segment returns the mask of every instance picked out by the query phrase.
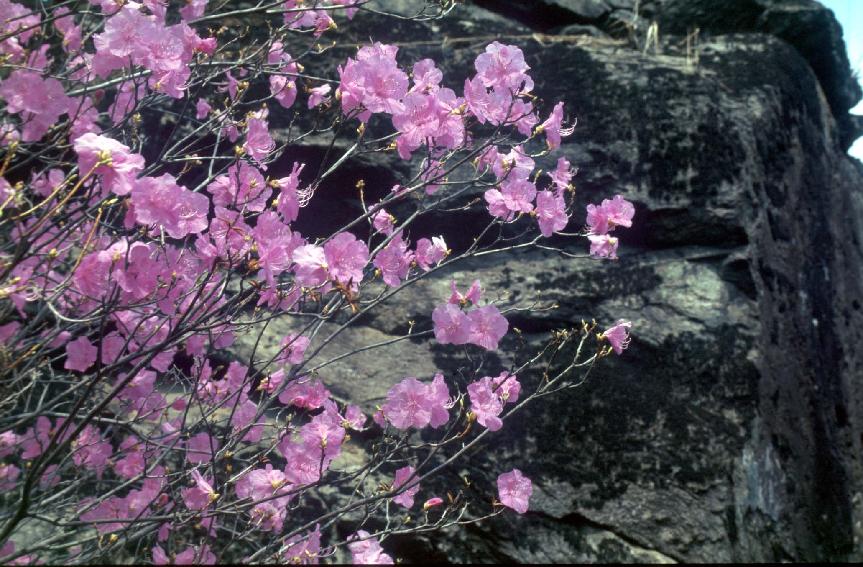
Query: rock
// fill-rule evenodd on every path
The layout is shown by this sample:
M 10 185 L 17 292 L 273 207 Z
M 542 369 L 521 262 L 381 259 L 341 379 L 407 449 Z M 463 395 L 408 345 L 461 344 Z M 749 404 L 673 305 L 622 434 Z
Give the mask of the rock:
M 546 0 L 529 4 L 507 1 L 474 0 L 477 5 L 515 19 L 535 30 L 546 32 L 554 30 L 566 34 L 559 28 L 572 24 L 594 26 L 614 36 L 627 38 L 641 48 L 645 45 L 649 23 L 655 20 L 660 37 L 683 36 L 697 32 L 701 38 L 733 33 L 757 32 L 772 35 L 792 45 L 808 63 L 817 76 L 837 122 L 841 148 L 846 150 L 863 133 L 863 129 L 848 112 L 863 95 L 860 85 L 851 71 L 841 27 L 832 12 L 814 0 L 733 0 L 725 3 L 708 0 L 654 0 L 606 2 L 599 0 Z
M 471 71 L 473 58 L 489 38 L 521 46 L 532 69 L 540 104 L 564 99 L 567 113 L 578 118 L 578 128 L 561 150 L 577 167 L 578 208 L 620 192 L 636 203 L 636 227 L 623 232 L 620 262 L 594 262 L 586 257 L 586 242 L 560 243 L 566 255 L 537 250 L 466 261 L 417 284 L 326 348 L 328 356 L 405 333 L 413 320 L 417 331 L 430 330 L 430 311 L 447 297 L 450 278 L 465 286 L 478 277 L 488 289 L 507 293 L 503 308 L 538 301 L 558 309 L 507 314 L 528 345 L 541 345 L 550 331 L 595 317 L 603 327 L 622 317 L 634 322 L 631 348 L 601 365 L 584 385 L 532 407 L 504 427 L 494 444 L 460 471 L 491 492 L 495 475 L 516 466 L 535 481 L 533 509 L 524 516 L 504 515 L 488 523 L 393 543 L 403 560 L 504 561 L 667 562 L 860 560 L 863 512 L 861 449 L 863 405 L 863 206 L 863 168 L 845 156 L 849 105 L 857 98 L 837 24 L 830 13 L 812 2 L 755 0 L 726 3 L 674 0 L 641 3 L 664 37 L 659 54 L 644 54 L 641 47 L 605 28 L 615 11 L 636 11 L 632 1 L 590 2 L 600 15 L 571 11 L 564 2 L 494 3 L 495 16 L 475 6 L 461 6 L 446 20 L 393 27 L 374 15 L 361 12 L 347 33 L 360 40 L 405 41 L 398 56 L 403 63 L 427 56 L 442 62 L 445 80 L 457 83 Z M 460 362 L 451 349 L 419 336 L 393 345 L 389 359 L 363 352 L 320 369 L 336 394 L 372 404 L 408 373 L 428 377 L 437 369 L 455 378 Z M 319 189 L 328 196 L 326 213 L 336 217 L 357 207 L 353 181 L 366 178 L 369 191 L 386 191 L 406 173 L 388 157 L 376 155 L 351 162 L 341 179 Z M 466 217 L 447 225 L 440 216 L 414 226 L 412 237 L 439 234 L 458 244 Z M 509 364 L 518 340 L 512 332 L 487 362 L 496 370 Z M 687 52 L 682 36 L 697 26 L 702 30 L 697 48 Z M 604 32 L 593 36 L 576 27 L 558 36 L 533 33 L 589 25 Z M 541 376 L 536 370 L 519 377 L 533 385 Z M 333 61 L 350 51 L 339 45 L 332 52 Z M 277 337 L 291 326 L 278 320 Z M 440 487 L 458 479 L 443 475 Z M 484 40 L 467 41 L 481 29 Z
M 702 33 L 713 34 L 736 33 L 754 31 L 770 34 L 787 42 L 795 48 L 807 62 L 818 78 L 839 126 L 840 144 L 846 150 L 861 132 L 851 121 L 848 112 L 862 96 L 861 88 L 851 70 L 840 26 L 832 12 L 814 0 L 738 0 L 720 3 L 700 0 L 664 0 L 658 19 L 660 29 L 665 33 L 677 34 L 688 33 L 697 27 Z

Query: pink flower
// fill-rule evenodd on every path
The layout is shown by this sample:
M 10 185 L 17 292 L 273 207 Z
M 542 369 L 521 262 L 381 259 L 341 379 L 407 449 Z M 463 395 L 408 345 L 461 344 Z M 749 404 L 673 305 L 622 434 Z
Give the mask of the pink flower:
M 314 530 L 303 536 L 298 534 L 290 538 L 285 541 L 285 549 L 282 553 L 283 560 L 289 564 L 301 564 L 318 563 L 318 555 L 320 552 L 320 541 L 321 535 L 318 524 Z
M 171 564 L 171 558 L 169 557 L 161 546 L 157 544 L 153 547 L 151 551 L 152 559 L 154 565 L 167 565 Z
M 273 284 L 276 276 L 289 269 L 292 262 L 293 251 L 304 243 L 299 233 L 293 233 L 287 225 L 281 222 L 278 213 L 271 211 L 263 212 L 258 218 L 256 226 L 252 231 L 258 254 L 258 260 L 261 270 L 259 277 Z
M 415 92 L 408 93 L 404 100 L 403 109 L 393 114 L 393 124 L 400 133 L 396 141 L 400 156 L 404 159 L 409 159 L 412 152 L 424 145 L 449 149 L 457 147 L 463 143 L 465 135 L 462 117 L 454 111 L 462 105 L 463 99 L 459 99 L 451 89 L 446 88 L 437 90 L 430 94 Z
M 310 94 L 307 105 L 308 105 L 309 110 L 321 104 L 333 88 L 328 84 L 324 84 L 324 85 L 310 89 Z
M 297 93 L 296 83 L 288 77 L 283 75 L 270 75 L 269 80 L 270 89 L 271 93 L 279 104 L 285 108 L 290 108 L 294 103 L 296 99 Z
M 423 384 L 413 377 L 408 377 L 391 388 L 387 395 L 387 401 L 382 409 L 385 417 L 398 429 L 406 429 L 410 427 L 422 428 L 430 424 L 434 429 L 447 422 L 449 418 L 447 409 L 449 402 L 449 392 L 442 375 L 437 373 L 432 384 Z
M 22 438 L 22 437 L 11 431 L 6 431 L 0 434 L 0 458 L 4 458 L 16 452 L 19 448 Z
M 231 425 L 234 431 L 242 431 L 247 427 L 251 425 L 241 439 L 242 442 L 255 443 L 259 442 L 262 436 L 265 423 L 262 420 L 252 425 L 258 410 L 258 406 L 243 392 L 240 400 L 235 409 L 231 421 Z
M 21 470 L 19 467 L 11 464 L 0 464 L 0 490 L 7 493 L 14 489 Z
M 499 181 L 506 179 L 515 179 L 528 180 L 535 166 L 535 162 L 524 150 L 520 144 L 512 148 L 510 152 L 506 154 L 502 154 L 498 153 L 495 160 L 492 165 L 493 172 Z
M 536 186 L 526 179 L 508 178 L 501 185 L 500 190 L 494 189 L 486 191 L 484 196 L 491 215 L 509 221 L 513 219 L 516 213 L 530 213 L 533 209 L 533 201 L 536 195 Z
M 470 303 L 475 305 L 478 304 L 481 299 L 482 293 L 481 285 L 479 280 L 474 280 L 468 290 L 465 294 L 461 294 L 457 289 L 455 280 L 451 280 L 450 287 L 452 293 L 448 301 L 451 304 L 464 306 Z
M 196 119 L 203 119 L 209 114 L 212 109 L 211 105 L 204 99 L 202 98 L 197 100 L 196 105 Z
M 449 303 L 435 308 L 432 315 L 435 337 L 440 344 L 453 344 L 457 345 L 466 344 L 469 340 L 471 332 L 471 322 L 467 315 L 461 311 L 458 306 Z
M 426 511 L 432 508 L 443 504 L 443 499 L 439 497 L 432 497 L 426 501 L 423 505 L 423 510 Z
M 79 50 L 81 46 L 82 35 L 80 26 L 75 25 L 74 14 L 70 14 L 69 9 L 64 6 L 55 10 L 54 15 L 60 17 L 54 21 L 55 28 L 63 35 L 63 44 L 67 52 L 74 52 Z
M 145 163 L 142 155 L 131 153 L 128 147 L 112 139 L 93 133 L 86 133 L 74 140 L 73 147 L 78 156 L 79 174 L 83 176 L 93 168 L 102 158 L 108 162 L 95 168 L 95 174 L 101 175 L 103 187 L 118 195 L 125 195 L 132 191 L 135 181 L 136 174 L 143 170 Z
M 101 479 L 102 474 L 113 452 L 111 444 L 103 439 L 98 429 L 89 425 L 70 443 L 73 451 L 72 458 L 76 466 L 95 471 L 97 478 Z
M 247 121 L 247 136 L 243 148 L 250 157 L 261 165 L 266 158 L 275 148 L 275 142 L 270 135 L 267 122 L 266 120 L 255 118 L 249 118 Z
M 282 471 L 273 468 L 272 464 L 267 464 L 264 469 L 255 469 L 244 475 L 236 484 L 236 490 L 238 498 L 243 499 L 249 498 L 253 501 L 258 501 L 266 499 L 279 494 L 286 494 L 289 492 L 288 485 L 285 475 Z
M 570 166 L 569 160 L 563 157 L 557 159 L 557 166 L 554 171 L 549 172 L 548 176 L 551 177 L 551 181 L 558 192 L 563 191 L 568 187 L 574 173 Z
M 376 43 L 372 46 L 365 46 L 359 49 L 356 59 L 349 58 L 344 66 L 339 66 L 340 84 L 339 89 L 343 113 L 346 115 L 355 110 L 360 110 L 359 119 L 363 122 L 367 122 L 372 113 L 385 113 L 392 114 L 399 111 L 403 108 L 401 101 L 408 92 L 408 76 L 399 69 L 395 59 L 398 47 Z
M 595 235 L 606 235 L 609 229 L 607 213 L 603 207 L 592 204 L 588 204 L 586 208 L 587 212 L 587 217 L 586 221 L 591 233 Z
M 550 149 L 554 149 L 560 146 L 562 136 L 567 136 L 573 134 L 573 128 L 562 129 L 563 111 L 564 102 L 558 102 L 554 107 L 548 119 L 538 127 L 538 132 L 545 132 L 547 139 L 547 144 Z
M 590 228 L 590 232 L 595 235 L 604 235 L 613 230 L 617 226 L 631 227 L 632 221 L 634 214 L 634 206 L 620 195 L 616 195 L 612 200 L 604 199 L 599 207 L 591 203 L 587 207 L 587 223 Z
M 318 37 L 333 26 L 334 22 L 329 14 L 327 10 L 317 10 L 306 8 L 300 3 L 300 11 L 293 11 L 298 5 L 298 0 L 285 0 L 284 6 L 286 10 L 284 14 L 284 20 L 290 29 L 314 28 L 314 37 Z
M 397 496 L 393 498 L 393 502 L 401 505 L 407 508 L 411 508 L 414 503 L 414 499 L 420 488 L 420 484 L 416 480 L 414 467 L 409 466 L 405 466 L 396 471 L 392 489 L 396 490 L 405 485 L 410 480 L 415 482 L 412 486 Z
M 542 191 L 537 194 L 536 203 L 536 214 L 541 233 L 546 237 L 550 237 L 555 232 L 562 230 L 568 224 L 568 217 L 566 213 L 566 205 L 562 195 L 556 195 L 550 191 Z
M 513 403 L 517 401 L 521 390 L 521 385 L 516 376 L 505 371 L 498 376 L 493 378 L 494 389 L 496 393 L 504 403 Z
M 344 418 L 341 425 L 346 428 L 353 429 L 357 431 L 361 431 L 365 429 L 365 424 L 367 420 L 367 417 L 357 405 L 350 405 L 345 409 Z
M 195 510 L 199 511 L 205 509 L 220 496 L 214 490 L 209 482 L 202 476 L 198 470 L 192 470 L 192 477 L 195 482 L 195 486 L 182 490 L 181 493 L 185 505 L 191 510 Z
M 290 435 L 285 435 L 277 447 L 287 462 L 285 473 L 286 478 L 293 484 L 302 485 L 313 483 L 319 481 L 322 473 L 327 470 L 333 458 L 332 451 L 328 452 L 326 447 L 322 447 L 320 443 L 314 444 L 302 442 L 292 442 Z
M 348 538 L 348 548 L 351 552 L 352 556 L 351 561 L 355 564 L 394 564 L 393 560 L 388 554 L 384 553 L 377 539 L 371 537 L 369 533 L 363 530 L 360 530 Z
M 508 329 L 508 322 L 500 313 L 496 306 L 488 305 L 483 307 L 473 310 L 467 314 L 470 322 L 470 333 L 468 342 L 484 348 L 488 350 L 493 350 L 497 349 L 499 340 L 505 335 Z
M 492 431 L 498 431 L 502 425 L 502 420 L 498 417 L 502 411 L 505 404 L 517 401 L 521 388 L 516 376 L 503 371 L 498 377 L 485 377 L 469 385 L 468 390 L 471 402 L 471 410 L 476 416 L 479 423 Z
M 599 258 L 617 259 L 616 251 L 618 247 L 618 238 L 605 234 L 599 235 L 589 234 L 588 237 L 590 241 L 590 255 Z
M 502 420 L 498 417 L 503 409 L 503 403 L 500 397 L 493 391 L 492 387 L 493 383 L 491 377 L 485 377 L 480 380 L 471 384 L 467 387 L 471 403 L 471 410 L 476 416 L 478 423 L 492 431 L 498 431 L 502 426 Z
M 303 362 L 304 354 L 310 343 L 310 338 L 303 336 L 290 333 L 281 341 L 280 345 L 284 350 L 275 360 L 276 362 L 292 364 L 295 365 Z
M 395 218 L 384 209 L 380 209 L 373 217 L 373 225 L 376 230 L 387 236 L 391 235 L 394 230 L 394 226 Z
M 63 367 L 68 370 L 74 370 L 84 372 L 96 361 L 98 350 L 86 337 L 82 336 L 77 339 L 68 343 L 66 347 L 66 360 Z
M 209 201 L 206 196 L 191 191 L 177 184 L 175 178 L 167 173 L 159 177 L 143 177 L 137 181 L 132 192 L 132 201 L 136 222 L 143 225 L 161 227 L 172 238 L 182 238 L 189 234 L 197 234 L 207 229 L 207 218 L 209 210 Z
M 520 514 L 526 513 L 528 509 L 529 500 L 532 493 L 532 482 L 517 469 L 511 471 L 500 475 L 497 480 L 499 499 L 503 505 L 513 509 Z
M 331 397 L 331 394 L 320 381 L 308 381 L 301 378 L 290 383 L 279 396 L 279 401 L 284 404 L 291 405 L 302 408 L 315 409 L 322 407 L 327 400 Z
M 263 211 L 272 192 L 261 173 L 257 168 L 245 162 L 241 162 L 228 168 L 226 174 L 218 176 L 207 187 L 207 191 L 213 195 L 213 203 L 217 206 L 228 207 L 238 210 Z
M 611 345 L 615 353 L 619 355 L 622 354 L 622 351 L 627 348 L 630 342 L 629 330 L 632 326 L 632 322 L 621 319 L 613 326 L 602 333 L 601 337 L 607 339 Z
M 294 162 L 291 174 L 287 177 L 276 180 L 276 182 L 281 191 L 277 199 L 276 210 L 281 214 L 285 221 L 289 223 L 297 219 L 300 206 L 298 199 L 297 190 L 300 181 L 299 176 L 305 165 Z
M 114 268 L 111 273 L 118 286 L 135 299 L 143 299 L 155 291 L 158 284 L 157 278 L 163 266 L 156 257 L 156 249 L 154 245 L 141 242 L 135 242 L 129 248 L 124 258 L 126 262 L 114 260 L 113 264 Z
M 365 243 L 359 240 L 351 234 L 346 232 L 341 232 L 336 235 L 324 245 L 324 251 L 330 277 L 343 285 L 357 285 L 363 280 L 363 270 L 369 260 L 369 250 Z
M 17 332 L 21 326 L 20 322 L 14 321 L 4 325 L 0 325 L 0 343 L 5 344 L 12 344 L 10 340 Z
M 384 281 L 388 286 L 395 287 L 401 283 L 401 280 L 406 278 L 413 260 L 414 256 L 413 252 L 409 251 L 407 243 L 403 240 L 402 236 L 400 235 L 392 239 L 388 245 L 375 256 L 373 264 L 381 271 Z
M 533 88 L 534 84 L 532 80 L 525 72 L 530 68 L 526 63 L 522 52 L 517 46 L 503 45 L 496 41 L 486 47 L 485 53 L 479 55 L 475 61 L 475 67 L 481 80 L 486 87 L 500 87 L 515 92 L 530 92 Z
M 311 421 L 300 428 L 300 437 L 305 445 L 312 448 L 317 447 L 323 450 L 325 457 L 334 458 L 339 454 L 341 445 L 345 438 L 346 432 L 342 425 L 342 419 L 338 412 L 335 403 L 327 399 L 323 404 L 324 410 L 313 417 Z
M 185 5 L 180 9 L 180 13 L 183 19 L 188 21 L 199 18 L 204 14 L 208 1 L 209 0 L 185 0 Z
M 314 245 L 303 245 L 295 249 L 293 253 L 293 260 L 295 263 L 293 270 L 295 274 L 298 285 L 306 287 L 315 287 L 320 285 L 327 281 L 327 263 L 324 248 Z
M 62 85 L 57 79 L 51 78 L 44 79 L 34 71 L 19 69 L 12 72 L 0 85 L 0 96 L 6 103 L 5 113 L 14 114 L 21 114 L 22 124 L 21 139 L 26 142 L 37 141 L 56 123 L 61 115 L 67 113 L 70 108 L 77 109 L 72 100 L 66 96 Z M 5 18 L 9 18 L 9 14 L 4 14 Z
M 625 199 L 621 195 L 617 195 L 611 200 L 603 199 L 602 206 L 606 213 L 610 231 L 616 226 L 631 227 L 635 211 L 633 204 Z
M 187 565 L 191 564 L 198 565 L 212 565 L 216 564 L 216 556 L 210 550 L 208 546 L 205 544 L 199 547 L 193 546 L 188 547 L 182 552 L 178 554 L 174 560 L 174 565 Z
M 423 59 L 414 63 L 412 70 L 412 77 L 414 85 L 410 90 L 414 92 L 426 92 L 433 93 L 439 90 L 439 85 L 443 77 L 441 70 L 436 67 L 435 62 L 431 59 Z
M 437 266 L 450 253 L 442 236 L 435 236 L 430 240 L 426 238 L 422 238 L 417 241 L 416 247 L 415 258 L 417 263 L 422 270 L 429 271 L 433 266 Z
M 202 432 L 190 438 L 186 443 L 186 459 L 191 463 L 196 464 L 209 463 L 220 448 L 220 444 L 218 440 L 206 433 Z

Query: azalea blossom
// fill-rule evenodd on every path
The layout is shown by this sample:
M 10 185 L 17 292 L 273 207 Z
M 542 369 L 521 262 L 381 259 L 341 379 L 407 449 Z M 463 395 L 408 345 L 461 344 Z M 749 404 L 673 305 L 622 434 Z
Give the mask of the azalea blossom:
M 435 308 L 432 314 L 435 338 L 441 344 L 453 344 L 458 345 L 467 343 L 471 335 L 471 322 L 467 315 L 456 305 L 449 303 Z
M 351 234 L 346 232 L 342 232 L 337 234 L 324 245 L 324 253 L 328 271 L 331 278 L 336 281 L 345 285 L 357 285 L 363 280 L 363 270 L 369 260 L 369 250 L 365 243 L 359 240 Z
M 420 490 L 420 486 L 418 482 L 414 482 L 410 488 L 393 498 L 393 502 L 401 505 L 407 508 L 411 508 L 414 503 L 414 499 L 416 495 Z M 396 471 L 393 483 L 393 490 L 398 489 L 407 483 L 409 479 L 416 480 L 414 473 L 416 472 L 414 468 L 410 466 L 400 468 Z
M 508 321 L 501 315 L 499 310 L 494 305 L 489 305 L 470 311 L 467 316 L 470 322 L 470 333 L 468 339 L 470 343 L 480 346 L 488 350 L 493 350 L 497 349 L 499 340 L 506 334 L 508 327 Z
M 422 238 L 418 240 L 416 246 L 415 259 L 419 267 L 427 272 L 433 267 L 438 265 L 450 252 L 442 236 L 435 236 L 430 240 L 427 238 Z
M 275 148 L 275 142 L 269 132 L 267 121 L 259 118 L 249 118 L 247 121 L 247 130 L 246 141 L 242 147 L 252 159 L 261 164 L 265 161 L 267 157 Z
M 183 500 L 187 507 L 192 510 L 203 510 L 216 500 L 219 496 L 212 487 L 210 482 L 203 477 L 196 468 L 191 474 L 196 486 L 181 490 Z
M 615 353 L 619 355 L 628 347 L 630 340 L 629 330 L 632 326 L 632 322 L 621 319 L 616 324 L 605 331 L 601 335 L 601 337 L 609 341 Z
M 328 83 L 323 85 L 310 89 L 308 102 L 307 105 L 310 110 L 322 104 L 332 89 L 332 88 Z
M 85 372 L 96 360 L 97 356 L 97 348 L 86 337 L 82 336 L 74 341 L 68 343 L 66 347 L 66 360 L 64 364 L 64 368 L 81 372 Z
M 617 238 L 606 234 L 600 235 L 589 234 L 588 238 L 590 242 L 590 255 L 599 258 L 617 259 L 616 253 L 619 242 Z
M 529 500 L 533 490 L 531 481 L 521 473 L 520 469 L 513 469 L 512 471 L 499 475 L 497 482 L 498 492 L 500 501 L 503 505 L 513 509 L 520 514 L 526 513 L 529 505 Z
M 392 557 L 385 553 L 377 540 L 364 530 L 360 530 L 348 538 L 348 548 L 352 553 L 351 561 L 355 564 L 394 564 Z
M 616 195 L 612 200 L 604 199 L 600 205 L 591 204 L 587 205 L 587 223 L 590 228 L 591 234 L 598 235 L 604 235 L 614 230 L 615 226 L 631 227 L 635 211 L 633 204 L 625 199 L 621 195 Z
M 556 195 L 550 191 L 540 191 L 536 197 L 536 207 L 535 211 L 541 233 L 546 237 L 550 237 L 555 232 L 557 232 L 565 228 L 569 220 L 566 211 L 566 205 L 562 195 Z
M 449 391 L 441 374 L 436 374 L 432 384 L 425 384 L 412 377 L 408 377 L 391 388 L 387 395 L 387 400 L 382 409 L 384 417 L 398 429 L 406 429 L 410 427 L 421 428 L 430 425 L 434 428 L 439 427 L 448 421 Z
M 144 159 L 141 155 L 132 153 L 128 147 L 117 141 L 107 137 L 93 133 L 86 133 L 74 140 L 73 147 L 78 156 L 79 171 L 84 175 L 99 164 L 93 172 L 101 177 L 104 190 L 120 195 L 126 195 L 132 191 L 137 173 L 143 170 L 145 164 Z
M 451 295 L 447 303 L 464 306 L 470 303 L 475 305 L 478 304 L 482 296 L 482 290 L 480 280 L 474 280 L 466 293 L 462 294 L 458 291 L 455 280 L 451 280 L 450 285 Z
M 136 223 L 148 226 L 155 226 L 157 230 L 162 229 L 170 236 L 177 239 L 204 231 L 207 227 L 209 204 L 207 197 L 199 193 L 195 193 L 177 184 L 176 179 L 168 173 L 158 177 L 145 177 L 137 180 L 132 191 L 132 201 Z

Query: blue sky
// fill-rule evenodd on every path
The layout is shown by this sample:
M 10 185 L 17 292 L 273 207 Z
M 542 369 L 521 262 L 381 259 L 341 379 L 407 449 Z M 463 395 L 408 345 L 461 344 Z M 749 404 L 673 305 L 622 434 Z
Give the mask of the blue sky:
M 859 82 L 863 76 L 863 0 L 819 0 L 823 4 L 833 11 L 843 28 L 844 36 L 851 65 L 856 72 Z M 860 137 L 848 152 L 852 155 L 863 161 L 863 137 Z M 851 110 L 852 113 L 863 115 L 863 101 Z

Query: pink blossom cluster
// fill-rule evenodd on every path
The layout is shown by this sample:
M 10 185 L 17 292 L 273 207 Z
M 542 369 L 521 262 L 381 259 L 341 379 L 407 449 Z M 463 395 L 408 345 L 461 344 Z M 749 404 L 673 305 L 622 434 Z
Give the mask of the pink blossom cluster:
M 499 430 L 503 424 L 502 420 L 498 417 L 503 410 L 505 404 L 516 402 L 521 390 L 521 386 L 516 376 L 505 371 L 496 377 L 485 377 L 468 385 L 467 389 L 471 403 L 471 411 L 476 416 L 477 422 L 493 431 Z
M 449 390 L 442 374 L 436 374 L 431 384 L 422 383 L 416 377 L 407 377 L 390 389 L 388 393 L 386 402 L 378 414 L 374 416 L 377 422 L 383 426 L 384 419 L 398 429 L 407 429 L 411 427 L 421 429 L 430 425 L 434 428 L 440 427 L 450 419 L 448 410 L 451 405 Z
M 147 82 L 151 89 L 175 98 L 181 98 L 185 95 L 186 83 L 190 76 L 190 64 L 196 52 L 212 54 L 216 46 L 215 38 L 202 39 L 185 21 L 169 26 L 164 23 L 164 14 L 158 10 L 150 15 L 145 15 L 135 3 L 125 5 L 107 19 L 102 33 L 95 35 L 94 40 L 96 52 L 88 63 L 93 72 L 102 77 L 106 77 L 114 70 L 126 68 L 129 64 L 142 66 L 151 72 Z M 195 10 L 190 10 L 188 15 L 194 15 Z
M 589 228 L 588 238 L 590 242 L 590 254 L 595 257 L 617 259 L 618 238 L 609 235 L 617 226 L 631 227 L 635 211 L 633 204 L 625 199 L 620 195 L 616 195 L 612 200 L 604 199 L 599 206 L 592 204 L 587 205 L 587 224 Z
M 500 502 L 504 505 L 514 510 L 520 514 L 525 514 L 528 510 L 530 497 L 533 491 L 532 483 L 530 479 L 524 476 L 518 468 L 511 471 L 500 475 L 497 480 L 498 491 Z
M 349 539 L 348 548 L 352 555 L 351 560 L 354 564 L 394 564 L 392 557 L 385 553 L 378 540 L 372 536 L 366 530 L 359 530 Z
M 475 150 L 477 174 L 489 182 L 483 199 L 496 224 L 532 217 L 545 238 L 562 231 L 568 223 L 567 197 L 574 172 L 565 157 L 541 180 L 528 144 L 543 133 L 547 149 L 557 149 L 573 129 L 564 127 L 564 103 L 558 103 L 544 122 L 537 114 L 529 68 L 519 47 L 494 42 L 473 62 L 477 74 L 466 80 L 461 96 L 443 84 L 443 72 L 430 58 L 415 62 L 409 75 L 397 62 L 398 47 L 379 43 L 362 47 L 338 69 L 339 81 L 309 75 L 278 40 L 259 49 L 262 59 L 223 70 L 224 58 L 214 57 L 224 29 L 202 39 L 208 0 L 164 1 L 91 0 L 92 12 L 54 7 L 48 20 L 9 0 L 0 0 L 0 55 L 14 66 L 0 85 L 6 116 L 0 124 L 0 145 L 18 173 L 0 175 L 0 227 L 11 242 L 26 244 L 24 254 L 1 252 L 0 302 L 9 301 L 11 317 L 0 324 L 3 359 L 28 364 L 31 348 L 64 389 L 84 396 L 80 407 L 51 400 L 51 417 L 33 414 L 14 431 L 0 432 L 0 491 L 17 491 L 29 471 L 39 469 L 35 495 L 85 479 L 98 489 L 91 497 L 75 500 L 73 516 L 93 526 L 106 546 L 144 522 L 154 525 L 149 547 L 155 564 L 215 563 L 220 557 L 218 534 L 257 530 L 280 544 L 278 558 L 293 563 L 313 563 L 331 551 L 321 547 L 321 527 L 289 536 L 292 509 L 307 502 L 307 492 L 343 474 L 334 464 L 351 439 L 378 435 L 361 406 L 337 401 L 326 385 L 326 365 L 306 367 L 319 352 L 309 347 L 318 330 L 287 335 L 269 362 L 223 355 L 246 328 L 245 316 L 328 318 L 330 306 L 349 306 L 354 313 L 373 302 L 363 295 L 373 273 L 392 289 L 441 265 L 451 252 L 442 236 L 415 238 L 401 206 L 429 207 L 445 200 L 452 154 Z M 276 114 L 295 104 L 299 84 L 315 117 L 350 116 L 362 121 L 357 134 L 376 127 L 371 115 L 384 113 L 393 148 L 402 159 L 421 161 L 421 172 L 364 211 L 372 234 L 366 238 L 355 223 L 315 241 L 297 232 L 297 221 L 321 179 L 303 185 L 304 163 L 295 162 L 283 178 L 266 177 L 278 157 Z M 490 432 L 501 429 L 504 405 L 518 401 L 522 388 L 516 376 L 505 372 L 467 384 L 467 397 L 453 397 L 442 373 L 427 382 L 408 376 L 389 390 L 374 422 L 400 430 L 443 427 L 457 401 L 469 401 L 471 415 Z M 496 350 L 510 325 L 496 305 L 481 305 L 483 291 L 478 280 L 462 293 L 452 281 L 450 298 L 431 313 L 437 342 Z M 291 33 L 319 35 L 335 27 L 333 6 L 352 18 L 363 0 L 335 0 L 325 3 L 285 0 L 282 18 Z M 204 145 L 191 144 L 168 159 L 174 135 L 158 149 L 139 126 L 156 111 L 181 109 Z M 608 234 L 618 226 L 631 226 L 633 206 L 619 196 L 587 211 L 593 255 L 615 257 Z M 500 503 L 524 514 L 533 486 L 517 469 L 497 478 Z M 412 509 L 420 490 L 418 465 L 396 468 L 388 496 L 396 504 Z M 354 563 L 393 563 L 377 538 L 360 529 L 347 542 Z M 628 344 L 631 323 L 622 320 L 600 335 L 619 355 Z M 485 124 L 527 139 L 483 146 L 476 128 Z M 40 161 L 42 154 L 55 156 L 21 182 L 19 159 Z M 245 94 L 266 87 L 279 106 L 253 101 Z M 280 403 L 289 421 L 276 423 L 265 414 Z M 200 166 L 200 147 L 213 152 L 209 168 Z M 424 502 L 424 513 L 445 503 L 439 496 Z M 86 422 L 87 412 L 104 399 L 101 414 Z M 0 549 L 0 560 L 15 551 L 9 543 Z M 58 50 L 40 40 L 43 35 L 56 38 Z M 177 124 L 177 137 L 186 136 L 189 124 Z M 594 254 L 593 238 L 606 237 Z
M 533 159 L 527 154 L 522 146 L 515 146 L 506 154 L 499 153 L 498 148 L 491 146 L 481 157 L 477 164 L 491 168 L 498 181 L 498 188 L 487 190 L 484 195 L 490 214 L 507 222 L 514 220 L 517 215 L 528 214 L 536 218 L 541 232 L 545 237 L 549 237 L 555 232 L 561 231 L 567 225 L 569 217 L 566 211 L 566 204 L 564 195 L 572 176 L 568 161 L 564 158 L 559 158 L 557 169 L 551 173 L 554 189 L 538 191 L 535 183 L 530 180 L 535 164 Z
M 480 346 L 488 350 L 497 350 L 499 342 L 506 333 L 509 327 L 507 320 L 493 304 L 464 311 L 463 307 L 469 303 L 475 304 L 481 299 L 481 291 L 477 280 L 465 296 L 459 296 L 452 281 L 453 294 L 448 303 L 436 307 L 432 314 L 435 337 L 440 344 L 452 344 L 456 345 L 469 344 Z
M 291 29 L 312 29 L 314 37 L 319 37 L 328 30 L 337 27 L 331 15 L 331 10 L 317 9 L 304 5 L 303 0 L 285 0 L 283 7 L 285 11 L 284 16 L 285 24 Z M 333 6 L 346 6 L 344 13 L 349 20 L 353 18 L 358 8 L 365 0 L 332 0 L 326 4 Z
M 44 78 L 37 72 L 25 69 L 19 69 L 12 72 L 0 85 L 0 97 L 6 104 L 6 113 L 19 115 L 22 125 L 20 136 L 16 132 L 15 136 L 26 142 L 36 141 L 43 137 L 51 127 L 55 125 L 61 115 L 74 113 L 78 103 L 66 95 L 62 84 L 56 79 L 50 77 Z M 7 38 L 0 46 L 9 41 Z

